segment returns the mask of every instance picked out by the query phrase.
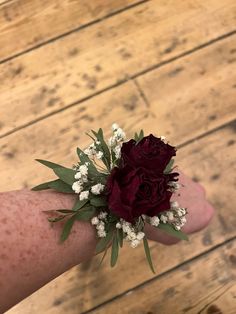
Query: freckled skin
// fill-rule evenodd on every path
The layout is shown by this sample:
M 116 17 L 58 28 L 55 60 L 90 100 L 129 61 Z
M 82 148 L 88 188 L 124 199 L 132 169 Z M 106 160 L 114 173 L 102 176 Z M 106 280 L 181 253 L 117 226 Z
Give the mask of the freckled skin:
M 74 201 L 74 196 L 50 192 L 35 192 L 24 190 L 5 193 L 0 193 L 0 209 L 2 217 L 0 221 L 0 263 L 1 267 L 0 272 L 0 314 L 51 280 L 75 265 L 90 258 L 94 253 L 96 242 L 95 232 L 93 228 L 89 223 L 83 222 L 76 222 L 71 235 L 65 243 L 60 244 L 58 240 L 61 232 L 62 224 L 58 224 L 51 226 L 47 220 L 47 216 L 42 210 L 65 208 L 71 209 Z M 4 248 L 1 243 L 5 244 Z
M 44 285 L 48 282 L 74 266 L 93 257 L 97 240 L 94 227 L 87 222 L 81 222 L 77 221 L 74 225 L 70 236 L 63 244 L 59 243 L 59 239 L 61 232 L 63 223 L 58 223 L 51 225 L 47 220 L 47 215 L 42 211 L 53 209 L 71 209 L 75 200 L 75 195 L 70 195 L 47 191 L 36 192 L 25 190 L 0 193 L 0 210 L 1 214 L 0 221 L 0 313 L 2 313 Z M 199 230 L 203 228 L 209 223 L 214 211 L 210 204 L 206 201 L 204 191 L 202 187 L 185 176 L 181 173 L 180 180 L 186 187 L 182 188 L 181 195 L 175 197 L 182 205 L 188 207 L 188 221 L 184 228 L 186 233 L 191 233 Z M 168 245 L 178 242 L 175 238 L 169 236 L 147 224 L 145 231 L 149 239 Z

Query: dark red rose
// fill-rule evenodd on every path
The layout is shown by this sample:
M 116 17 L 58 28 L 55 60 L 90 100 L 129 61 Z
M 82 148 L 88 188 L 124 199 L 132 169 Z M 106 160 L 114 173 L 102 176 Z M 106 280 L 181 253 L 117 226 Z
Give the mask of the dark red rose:
M 151 173 L 143 168 L 133 168 L 126 166 L 123 168 L 114 167 L 108 179 L 106 188 L 108 205 L 110 211 L 117 216 L 124 219 L 129 222 L 133 223 L 136 218 L 143 214 L 150 216 L 154 216 L 163 211 L 170 209 L 170 200 L 172 193 L 167 189 L 169 188 L 168 183 L 170 181 L 176 180 L 177 173 L 169 174 L 159 174 Z
M 121 158 L 123 165 L 129 165 L 132 167 L 142 167 L 150 170 L 156 172 L 163 172 L 168 164 L 172 157 L 176 155 L 176 149 L 170 145 L 164 143 L 161 139 L 154 136 L 151 134 L 143 138 L 140 142 L 136 143 L 136 141 L 132 139 L 122 145 L 121 152 Z

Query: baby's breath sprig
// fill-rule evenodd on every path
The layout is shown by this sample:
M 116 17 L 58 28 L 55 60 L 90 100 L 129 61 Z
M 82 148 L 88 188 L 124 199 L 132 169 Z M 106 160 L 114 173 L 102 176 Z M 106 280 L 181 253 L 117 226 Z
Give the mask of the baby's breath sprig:
M 124 216 L 117 214 L 113 207 L 112 202 L 109 202 L 109 188 L 107 183 L 111 180 L 113 170 L 122 171 L 122 167 L 125 167 L 122 152 L 122 148 L 125 142 L 126 138 L 125 132 L 118 126 L 115 122 L 112 126 L 112 136 L 106 141 L 101 127 L 98 131 L 91 130 L 91 134 L 85 133 L 91 138 L 92 142 L 88 147 L 83 150 L 78 147 L 77 152 L 79 159 L 78 163 L 72 166 L 72 169 L 45 160 L 35 159 L 48 168 L 52 169 L 57 178 L 54 180 L 36 186 L 32 190 L 37 191 L 51 189 L 58 192 L 65 193 L 72 193 L 78 195 L 72 209 L 64 209 L 66 208 L 46 211 L 53 216 L 48 218 L 49 223 L 55 223 L 59 221 L 65 221 L 61 235 L 61 242 L 65 241 L 68 237 L 75 221 L 88 221 L 95 227 L 98 240 L 96 248 L 96 253 L 104 252 L 103 260 L 108 250 L 111 249 L 110 262 L 111 266 L 114 267 L 118 259 L 119 251 L 123 246 L 124 242 L 128 243 L 134 249 L 143 242 L 145 252 L 147 260 L 152 271 L 155 272 L 152 261 L 147 238 L 144 231 L 145 224 L 149 224 L 164 231 L 169 234 L 180 239 L 186 240 L 187 236 L 180 231 L 186 222 L 187 209 L 183 208 L 176 202 L 170 202 L 170 208 L 154 215 L 148 215 L 148 208 L 144 210 L 145 214 L 137 215 L 132 212 L 133 217 L 132 221 Z M 166 191 L 174 193 L 181 187 L 176 181 L 175 177 L 176 173 L 173 174 L 174 159 L 172 157 L 163 169 L 163 176 L 170 178 L 166 187 Z M 143 129 L 139 133 L 135 133 L 133 141 L 137 147 L 145 140 Z M 161 136 L 158 140 L 164 148 L 168 146 L 165 137 Z M 139 171 L 139 168 L 131 164 L 127 171 Z M 139 196 L 137 191 L 137 198 L 145 192 L 142 192 Z M 173 147 L 169 146 L 173 151 Z M 115 187 L 119 190 L 119 186 Z

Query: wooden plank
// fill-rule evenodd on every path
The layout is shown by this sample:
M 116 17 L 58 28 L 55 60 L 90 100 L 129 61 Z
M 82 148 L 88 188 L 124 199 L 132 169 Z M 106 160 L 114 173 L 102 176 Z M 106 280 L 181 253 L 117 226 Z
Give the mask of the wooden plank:
M 135 125 L 141 122 L 143 117 L 148 117 L 149 113 L 146 105 L 140 96 L 133 82 L 129 82 L 118 88 L 110 90 L 79 105 L 52 116 L 17 132 L 0 140 L 0 160 L 4 163 L 1 167 L 1 174 L 5 179 L 0 182 L 0 190 L 14 189 L 31 186 L 42 180 L 43 177 L 49 180 L 54 175 L 34 161 L 35 158 L 49 159 L 72 166 L 77 160 L 76 148 L 79 144 L 83 149 L 91 140 L 84 134 L 92 128 L 96 129 L 103 127 L 107 135 L 111 136 L 110 128 L 114 119 L 123 125 L 126 126 L 130 133 L 135 131 Z M 12 180 L 12 176 L 16 177 L 14 168 L 17 164 L 18 180 Z M 35 169 L 34 174 L 31 169 Z
M 194 314 L 199 313 L 203 314 L 216 313 L 223 313 L 232 314 L 236 312 L 236 304 L 235 300 L 236 292 L 236 284 L 235 280 L 236 272 L 236 241 L 233 241 L 228 244 L 192 262 L 190 262 L 174 271 L 158 279 L 152 281 L 135 290 L 131 291 L 122 297 L 115 300 L 97 310 L 90 312 L 95 314 L 124 313 L 134 314 L 153 313 L 183 313 Z
M 62 34 L 68 33 L 94 21 L 102 18 L 136 3 L 140 2 L 140 0 L 119 0 L 114 1 L 106 0 L 89 1 L 84 0 L 76 1 L 67 1 L 27 0 L 15 0 L 11 1 L 0 1 L 3 4 L 0 9 L 0 61 L 16 55 L 43 43 Z
M 222 1 L 210 0 L 206 6 L 205 2 L 187 1 L 167 1 L 162 0 L 157 2 L 149 2 L 129 10 L 95 25 L 72 34 L 1 65 L 0 70 L 0 93 L 1 97 L 0 108 L 1 113 L 0 122 L 0 135 L 3 135 L 51 113 L 66 107 L 86 97 L 93 95 L 102 90 L 120 82 L 142 71 L 194 48 L 234 29 L 236 4 L 233 0 Z M 192 27 L 186 28 L 190 20 Z
M 235 142 L 235 124 L 231 124 L 195 142 L 179 151 L 179 165 L 188 174 L 198 181 L 202 182 L 206 188 L 210 199 L 217 209 L 217 214 L 209 228 L 204 231 L 192 236 L 190 243 L 181 243 L 177 246 L 169 248 L 153 243 L 151 248 L 153 259 L 159 275 L 164 272 L 224 241 L 236 235 L 236 219 L 233 205 L 236 201 L 234 176 L 236 165 L 235 155 L 233 154 Z M 16 307 L 15 313 L 37 313 L 39 309 L 45 313 L 63 313 L 67 311 L 72 314 L 88 310 L 97 305 L 144 282 L 153 277 L 147 266 L 142 247 L 132 250 L 132 259 L 130 259 L 130 248 L 125 247 L 122 251 L 118 265 L 115 269 L 110 269 L 108 262 L 98 270 L 98 259 L 81 267 L 75 268 L 46 286 Z M 60 119 L 48 119 L 19 132 L 16 140 L 17 133 L 8 138 L 8 145 L 19 148 L 15 158 L 15 162 L 9 163 L 7 167 L 5 162 L 1 161 L 2 169 L 7 168 L 8 172 L 19 161 L 18 168 L 19 174 L 13 169 L 11 175 L 7 177 L 7 171 L 1 173 L 2 179 L 6 182 L 22 181 L 24 176 L 24 170 L 32 181 L 38 181 L 39 174 L 44 177 L 44 168 L 30 164 L 30 157 L 34 154 L 38 157 L 49 158 L 57 161 L 70 159 L 72 152 L 73 143 L 65 139 L 73 138 L 74 133 L 70 128 L 65 136 L 62 133 L 60 142 L 56 139 L 60 131 L 71 125 L 66 116 Z M 141 127 L 139 119 L 143 117 L 145 108 L 139 103 L 139 116 L 133 112 L 127 117 L 125 112 L 121 121 L 124 125 L 132 127 L 129 133 L 133 133 L 135 121 L 137 129 Z M 122 118 L 122 114 L 116 111 L 108 110 L 114 114 L 103 116 L 104 120 L 90 122 L 92 128 L 97 123 L 106 125 L 112 117 Z M 40 157 L 38 152 L 43 151 L 44 145 L 51 150 Z M 75 131 L 79 134 L 87 127 L 87 121 L 84 121 L 84 125 Z M 48 140 L 47 132 L 51 128 L 54 140 Z M 120 94 L 124 97 L 129 96 L 128 91 L 121 90 Z M 120 101 L 115 95 L 109 99 L 116 99 L 115 109 Z M 150 123 L 158 125 L 158 121 L 150 119 Z M 103 101 L 93 100 L 101 106 Z M 102 107 L 100 107 L 98 115 L 101 115 Z M 136 268 L 133 267 L 133 261 L 136 261 Z M 28 146 L 24 145 L 28 139 Z M 85 142 L 83 137 L 80 142 Z M 170 258 L 170 248 L 171 253 L 173 258 Z M 48 172 L 45 171 L 45 179 Z M 26 160 L 20 162 L 21 158 Z M 134 120 L 130 120 L 132 115 Z M 59 143 L 63 143 L 62 148 Z M 34 141 L 34 147 L 31 146 Z M 36 131 L 32 130 L 37 127 Z M 31 312 L 26 309 L 30 308 Z
M 221 125 L 233 120 L 236 116 L 235 104 L 236 90 L 236 48 L 236 35 L 195 53 L 170 63 L 163 67 L 150 72 L 137 78 L 138 83 L 144 93 L 149 105 L 150 110 L 153 114 L 158 113 L 157 119 L 161 121 L 159 128 L 159 133 L 164 133 L 171 138 L 175 137 L 175 133 L 178 132 L 178 144 L 183 143 L 189 140 L 190 136 L 193 138 Z M 153 125 L 147 124 L 146 130 L 151 132 Z M 184 122 L 184 127 L 181 126 Z
M 157 132 L 168 136 L 169 140 L 178 145 L 235 118 L 236 114 L 234 109 L 236 92 L 235 84 L 236 80 L 236 65 L 227 63 L 231 51 L 236 43 L 236 36 L 234 41 L 230 38 L 183 59 L 174 62 L 150 73 L 145 75 L 138 80 L 138 84 L 143 88 L 149 103 L 145 105 L 139 98 L 139 93 L 136 86 L 131 82 L 101 94 L 53 116 L 4 138 L 0 142 L 2 172 L 3 178 L 0 182 L 0 189 L 4 190 L 31 186 L 43 177 L 50 179 L 47 170 L 39 167 L 36 176 L 33 170 L 36 166 L 32 159 L 36 158 L 55 159 L 59 163 L 64 161 L 74 163 L 72 148 L 79 143 L 83 147 L 85 143 L 85 137 L 79 135 L 87 131 L 90 126 L 95 127 L 103 126 L 108 128 L 114 118 L 126 126 L 130 136 L 135 129 L 144 128 L 148 132 Z M 168 73 L 173 73 L 179 66 L 185 70 L 171 78 Z M 12 182 L 11 178 L 15 175 L 15 166 L 18 162 L 18 179 Z M 191 85 L 186 89 L 187 82 L 191 80 Z M 60 140 L 64 143 L 62 147 L 58 147 Z M 142 119 L 139 113 L 145 111 Z M 205 72 L 204 76 L 200 73 L 203 68 Z M 54 134 L 49 137 L 45 134 Z M 132 115 L 133 119 L 128 120 Z M 52 97 L 49 93 L 48 97 Z

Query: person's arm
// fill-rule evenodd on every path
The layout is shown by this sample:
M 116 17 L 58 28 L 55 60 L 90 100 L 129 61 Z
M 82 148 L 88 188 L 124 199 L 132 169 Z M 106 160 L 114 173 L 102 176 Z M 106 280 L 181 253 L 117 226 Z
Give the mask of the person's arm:
M 63 244 L 59 243 L 59 239 L 62 228 L 62 223 L 57 223 L 52 226 L 47 220 L 47 215 L 42 211 L 53 209 L 71 209 L 75 199 L 75 195 L 69 195 L 53 192 L 44 191 L 40 192 L 34 192 L 25 190 L 0 193 L 0 262 L 0 312 L 2 313 L 24 298 L 73 266 L 89 259 L 95 254 L 96 241 L 96 234 L 93 226 L 86 222 L 76 222 L 69 237 Z M 183 201 L 185 206 L 189 207 L 188 223 L 186 225 L 185 230 L 189 233 L 199 230 L 207 225 L 213 213 L 213 209 L 206 201 L 203 193 L 201 187 L 182 175 L 181 179 L 183 183 L 187 184 L 185 190 L 183 187 L 180 203 Z M 176 243 L 174 239 L 151 227 L 146 227 L 146 231 L 149 238 L 165 244 Z

